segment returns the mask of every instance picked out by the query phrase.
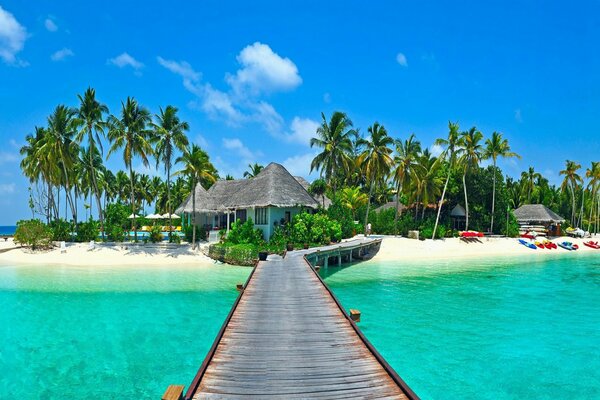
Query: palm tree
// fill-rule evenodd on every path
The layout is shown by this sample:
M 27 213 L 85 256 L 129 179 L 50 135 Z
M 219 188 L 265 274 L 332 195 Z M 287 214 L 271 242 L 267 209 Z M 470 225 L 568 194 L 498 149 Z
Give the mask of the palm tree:
M 152 192 L 152 182 L 150 177 L 146 174 L 141 174 L 137 183 L 139 195 L 139 197 L 142 203 L 141 206 L 141 212 L 145 214 L 145 205 L 149 204 L 153 201 Z
M 421 151 L 421 145 L 419 141 L 417 141 L 415 135 L 411 134 L 409 138 L 403 142 L 400 140 L 395 140 L 396 148 L 396 154 L 394 158 L 394 162 L 395 168 L 393 172 L 393 179 L 396 184 L 396 209 L 394 223 L 395 231 L 397 230 L 398 210 L 401 191 L 406 192 L 410 186 L 411 182 L 415 177 L 415 173 L 418 163 L 417 161 L 418 155 Z
M 588 225 L 588 231 L 592 231 L 592 225 L 593 217 L 595 209 L 595 202 L 597 201 L 598 193 L 598 186 L 600 182 L 600 162 L 592 162 L 591 168 L 586 169 L 586 177 L 590 179 L 588 186 L 588 190 L 590 190 L 591 197 L 590 214 Z M 596 218 L 598 217 L 596 214 Z
M 575 189 L 578 184 L 583 182 L 582 178 L 576 173 L 582 166 L 575 161 L 567 160 L 566 161 L 565 169 L 560 171 L 559 175 L 564 175 L 565 177 L 561 185 L 563 192 L 568 189 L 570 190 L 572 197 L 572 206 L 571 225 L 574 226 L 575 224 Z
M 90 174 L 91 180 L 91 184 L 96 200 L 101 227 L 102 235 L 104 239 L 104 222 L 101 202 L 100 199 L 101 195 L 94 169 L 95 148 L 99 147 L 101 156 L 103 151 L 101 138 L 104 137 L 105 122 L 102 114 L 108 113 L 108 107 L 96 100 L 95 93 L 95 89 L 88 87 L 83 96 L 77 95 L 81 106 L 76 110 L 77 122 L 82 127 L 75 136 L 75 140 L 80 146 L 86 137 L 89 150 L 89 164 L 87 169 Z
M 72 214 L 75 224 L 77 223 L 77 212 L 71 194 L 71 186 L 73 175 L 73 167 L 78 160 L 78 145 L 72 140 L 77 130 L 77 123 L 74 110 L 63 105 L 58 105 L 48 119 L 48 129 L 45 131 L 46 137 L 42 146 L 38 149 L 40 157 L 48 157 L 49 162 L 60 167 L 62 174 L 61 179 L 65 189 L 65 199 L 71 209 Z
M 534 190 L 536 186 L 536 181 L 542 178 L 541 174 L 535 171 L 534 167 L 530 166 L 527 171 L 522 172 L 521 177 L 522 183 L 523 181 L 524 188 L 527 192 L 527 200 L 528 204 L 531 204 L 531 198 Z
M 363 139 L 361 144 L 365 147 L 363 152 L 359 155 L 359 162 L 362 170 L 369 183 L 369 194 L 365 219 L 365 236 L 367 233 L 367 228 L 372 194 L 374 186 L 388 175 L 393 164 L 393 160 L 391 155 L 393 150 L 389 147 L 393 145 L 394 141 L 387 133 L 385 127 L 376 122 L 368 128 L 370 139 Z
M 328 123 L 324 113 L 321 112 L 322 122 L 316 132 L 317 137 L 311 138 L 310 143 L 311 147 L 317 147 L 323 150 L 311 161 L 311 172 L 316 169 L 320 171 L 320 175 L 325 178 L 328 184 L 332 189 L 334 198 L 337 190 L 337 175 L 341 172 L 347 171 L 351 158 L 351 154 L 353 150 L 353 145 L 352 138 L 357 133 L 352 129 L 353 123 L 344 112 L 335 111 Z
M 119 201 L 124 203 L 127 201 L 128 195 L 127 187 L 130 186 L 130 178 L 126 172 L 119 170 L 115 176 L 116 185 L 117 191 L 117 197 Z
M 491 138 L 488 138 L 485 143 L 484 157 L 493 161 L 493 182 L 492 203 L 490 232 L 493 232 L 495 205 L 496 188 L 497 162 L 498 157 L 506 158 L 515 157 L 520 159 L 521 157 L 517 154 L 511 151 L 508 140 L 503 138 L 501 133 L 493 132 Z
M 145 108 L 140 106 L 134 98 L 128 97 L 125 103 L 122 103 L 121 117 L 109 116 L 109 125 L 108 138 L 112 145 L 109 150 L 108 157 L 119 149 L 123 148 L 123 160 L 127 169 L 129 169 L 130 185 L 130 202 L 133 214 L 135 214 L 134 187 L 133 168 L 132 163 L 134 155 L 140 157 L 144 166 L 149 167 L 149 162 L 148 158 L 154 153 L 149 141 L 150 137 L 150 132 L 145 128 L 151 119 L 149 111 Z M 134 223 L 135 219 L 131 219 L 131 227 L 134 232 L 134 240 L 137 241 L 137 228 Z
M 217 171 L 211 162 L 210 162 L 208 154 L 197 145 L 192 143 L 175 162 L 183 164 L 183 169 L 175 173 L 178 174 L 183 174 L 188 176 L 191 182 L 192 204 L 192 222 L 193 226 L 192 245 L 192 249 L 196 249 L 196 195 L 196 184 L 203 182 L 207 182 L 214 183 L 217 178 Z
M 253 163 L 255 164 L 249 164 L 248 166 L 249 170 L 244 172 L 243 176 L 248 179 L 252 178 L 258 175 L 264 168 L 264 166 L 257 163 Z
M 418 183 L 418 195 L 423 205 L 421 219 L 423 219 L 427 205 L 434 201 L 437 197 L 439 195 L 442 184 L 442 180 L 439 175 L 439 172 L 441 160 L 432 156 L 428 149 L 425 149 L 418 158 L 418 164 L 415 169 L 415 173 L 417 176 L 416 182 Z
M 437 209 L 437 214 L 432 236 L 434 240 L 439 220 L 441 211 L 451 174 L 456 161 L 456 154 L 459 144 L 459 124 L 450 122 L 448 123 L 449 131 L 447 138 L 445 139 L 440 138 L 435 141 L 435 145 L 445 147 L 442 153 L 439 157 L 439 159 L 447 159 L 447 170 L 448 168 L 446 179 L 440 200 Z
M 324 210 L 325 208 L 325 194 L 327 189 L 327 185 L 324 179 L 317 179 L 309 186 L 308 191 L 309 193 L 317 198 L 321 197 L 322 201 L 322 206 Z
M 466 179 L 467 173 L 476 169 L 484 158 L 483 148 L 480 142 L 483 138 L 483 134 L 475 127 L 473 127 L 467 131 L 461 133 L 460 142 L 460 149 L 458 150 L 459 160 L 458 159 L 459 164 L 463 170 L 463 177 L 462 177 L 465 201 L 466 217 L 465 226 L 465 230 L 468 230 L 469 224 L 469 209 L 467 192 Z
M 157 162 L 157 167 L 162 160 L 167 176 L 167 211 L 169 215 L 169 240 L 171 240 L 172 232 L 172 211 L 170 187 L 170 173 L 172 165 L 173 152 L 177 149 L 183 152 L 188 145 L 188 139 L 185 132 L 189 130 L 189 125 L 186 121 L 181 121 L 177 114 L 178 109 L 170 105 L 163 110 L 161 107 L 160 114 L 156 114 L 156 123 L 152 123 L 154 130 L 153 142 L 156 142 L 155 155 Z
M 361 207 L 367 204 L 368 200 L 367 195 L 361 192 L 359 187 L 346 187 L 341 190 L 339 196 L 340 201 L 341 205 L 351 210 L 353 218 L 355 220 L 355 215 L 357 210 Z

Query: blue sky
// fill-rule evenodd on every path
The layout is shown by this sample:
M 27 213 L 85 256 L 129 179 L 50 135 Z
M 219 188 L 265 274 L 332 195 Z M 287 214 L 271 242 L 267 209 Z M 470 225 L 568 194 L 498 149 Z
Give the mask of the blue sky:
M 240 177 L 249 162 L 282 162 L 295 174 L 309 177 L 309 164 L 314 152 L 307 143 L 322 113 L 344 110 L 364 133 L 375 120 L 383 124 L 394 137 L 403 138 L 414 132 L 426 147 L 447 132 L 447 121 L 458 121 L 465 130 L 474 124 L 488 136 L 493 130 L 502 132 L 524 160 L 501 163 L 507 174 L 517 175 L 531 164 L 555 183 L 565 159 L 575 159 L 585 166 L 600 158 L 600 2 L 571 2 L 567 7 L 556 2 L 423 2 L 393 1 L 217 2 L 145 1 L 143 6 L 132 2 L 30 1 L 0 1 L 0 154 L 0 224 L 11 224 L 30 215 L 27 205 L 27 181 L 20 175 L 18 149 L 35 125 L 40 125 L 57 104 L 77 105 L 76 96 L 91 85 L 115 115 L 126 96 L 134 96 L 154 113 L 167 104 L 175 105 L 191 126 L 189 137 L 206 148 L 221 173 Z M 112 168 L 122 168 L 120 157 L 114 156 L 106 162 Z

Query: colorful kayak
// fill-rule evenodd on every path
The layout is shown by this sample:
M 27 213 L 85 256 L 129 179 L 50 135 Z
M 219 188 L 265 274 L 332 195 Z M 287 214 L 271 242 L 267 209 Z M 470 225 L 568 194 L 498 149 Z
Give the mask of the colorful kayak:
M 464 231 L 460 233 L 460 236 L 464 238 L 485 237 L 483 236 L 485 235 L 481 232 L 473 231 Z
M 584 242 L 584 245 L 591 248 L 596 249 L 600 249 L 600 244 L 599 246 L 598 242 L 588 241 L 589 242 Z
M 557 247 L 558 246 L 554 243 L 550 241 L 547 240 L 543 242 L 545 248 L 548 249 L 556 249 Z
M 538 248 L 543 249 L 545 248 L 544 244 L 538 241 L 534 242 L 534 243 Z
M 528 248 L 536 250 L 537 249 L 536 245 L 525 240 L 521 239 L 519 239 L 519 243 L 523 245 Z
M 559 245 L 558 246 L 562 247 L 562 248 L 570 251 L 579 249 L 577 245 L 570 242 L 561 242 L 557 244 Z

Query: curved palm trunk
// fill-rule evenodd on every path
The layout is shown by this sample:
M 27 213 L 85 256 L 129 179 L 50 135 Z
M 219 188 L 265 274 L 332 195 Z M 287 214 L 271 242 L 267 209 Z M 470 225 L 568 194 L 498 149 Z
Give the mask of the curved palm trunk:
M 65 203 L 67 203 L 71 209 L 72 214 L 74 221 L 76 227 L 77 225 L 77 215 L 76 210 L 73 203 L 72 198 L 70 194 L 70 187 L 69 180 L 66 168 L 64 164 L 65 163 L 62 163 L 63 171 L 65 175 Z M 67 219 L 67 217 L 65 214 L 65 219 Z
M 365 218 L 364 231 L 364 235 L 366 238 L 367 234 L 367 230 L 368 220 L 371 202 L 371 198 L 373 189 L 373 182 L 370 187 L 368 201 L 366 213 Z
M 466 184 L 466 170 L 465 173 L 463 175 L 463 183 L 464 191 L 465 203 L 466 213 L 465 230 L 468 231 L 469 223 L 469 211 L 468 200 Z
M 432 238 L 433 240 L 435 237 L 438 225 L 441 212 L 441 208 L 444 200 L 448 185 L 450 176 L 450 171 L 448 171 L 448 174 L 445 183 L 441 198 L 438 205 L 436 220 L 433 231 Z
M 93 165 L 93 155 L 94 147 L 92 138 L 90 138 L 90 172 L 92 176 L 92 182 L 95 196 L 98 210 L 98 214 L 101 226 L 101 232 L 103 241 L 105 238 L 105 233 L 102 208 L 99 190 L 98 187 Z M 91 127 L 87 127 L 91 131 Z
M 193 205 L 192 210 L 192 220 L 193 230 L 192 245 L 192 249 L 195 250 L 196 246 L 196 211 L 195 213 L 196 198 L 195 193 L 196 181 L 194 178 L 192 188 L 192 201 Z
M 131 187 L 131 199 L 130 197 L 132 213 L 135 217 L 134 193 L 133 172 L 131 162 L 129 162 L 130 181 Z M 134 241 L 137 242 L 137 228 L 135 224 L 135 218 L 131 218 L 131 228 L 134 232 Z
M 492 205 L 491 221 L 490 226 L 490 233 L 493 233 L 494 218 L 495 208 L 495 203 L 496 183 L 496 162 L 494 159 L 493 168 L 493 184 Z
M 576 207 L 575 200 L 574 185 L 572 184 L 569 186 L 571 187 L 572 199 L 572 215 L 571 222 L 574 228 L 575 222 L 575 211 Z
M 168 164 L 167 162 L 167 208 L 169 215 L 169 242 L 173 241 L 172 240 L 172 216 L 170 193 L 170 159 Z
M 398 232 L 397 231 L 397 223 L 399 215 L 398 211 L 399 203 L 400 188 L 400 184 L 398 184 L 397 187 L 396 199 L 395 204 L 395 208 L 394 227 L 394 233 L 397 237 Z
M 588 224 L 588 232 L 591 232 L 592 230 L 592 224 L 593 214 L 595 202 L 595 195 L 594 197 L 595 189 L 595 185 L 593 185 L 591 195 L 592 196 L 590 208 L 590 212 Z

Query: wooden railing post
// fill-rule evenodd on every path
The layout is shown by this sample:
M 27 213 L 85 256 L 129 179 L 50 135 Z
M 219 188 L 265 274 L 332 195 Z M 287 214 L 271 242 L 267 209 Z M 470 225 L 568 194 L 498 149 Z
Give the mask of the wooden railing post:
M 183 396 L 184 386 L 182 385 L 170 385 L 166 390 L 161 399 L 162 400 L 183 400 Z

